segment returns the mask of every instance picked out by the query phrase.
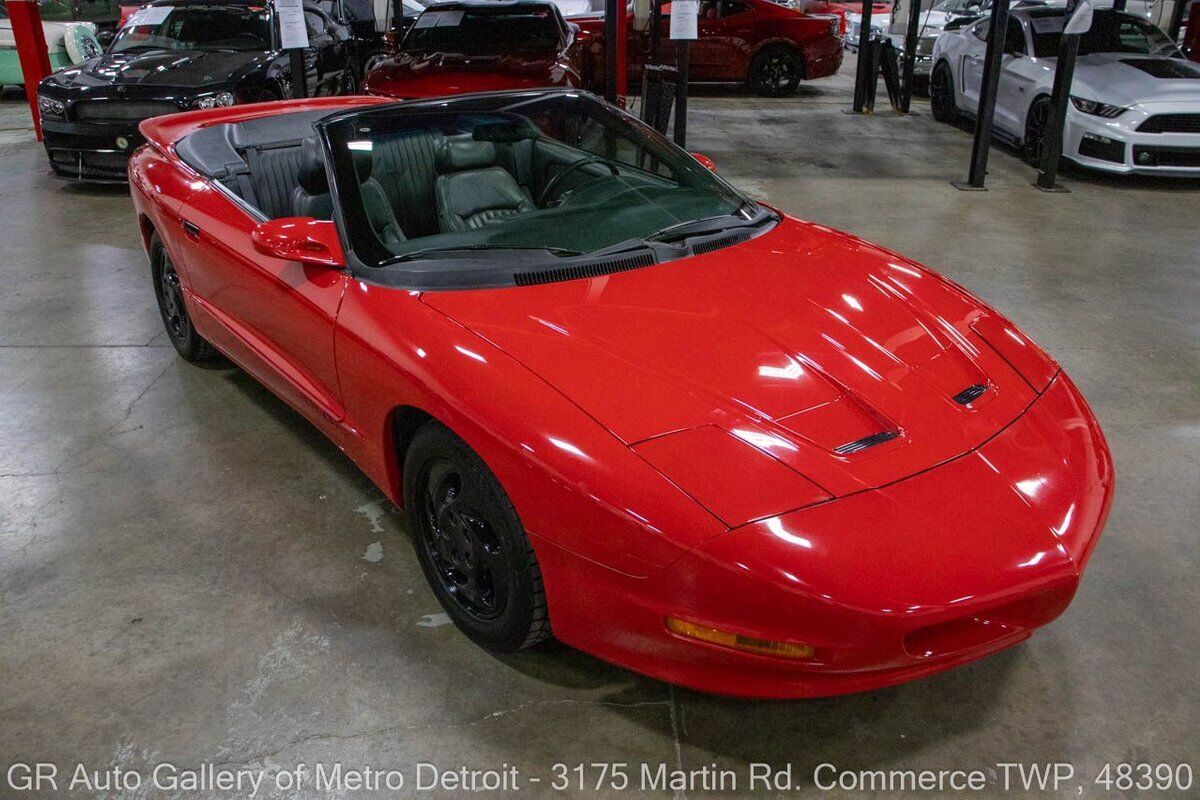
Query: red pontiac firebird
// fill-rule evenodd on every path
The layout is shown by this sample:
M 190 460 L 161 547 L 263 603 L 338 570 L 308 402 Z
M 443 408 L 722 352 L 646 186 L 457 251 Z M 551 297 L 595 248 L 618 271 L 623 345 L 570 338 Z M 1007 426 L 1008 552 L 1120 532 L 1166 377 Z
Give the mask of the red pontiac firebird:
M 807 697 L 877 688 L 936 673 L 1016 644 L 1061 614 L 1072 599 L 1107 516 L 1114 484 L 1111 456 L 1096 420 L 1075 386 L 1051 359 L 1003 316 L 949 281 L 910 260 L 824 226 L 793 219 L 749 199 L 642 123 L 584 92 L 542 89 L 389 104 L 373 98 L 329 98 L 191 112 L 142 122 L 147 143 L 129 162 L 132 195 L 164 324 L 180 356 L 194 362 L 224 353 L 322 430 L 408 515 L 418 560 L 442 606 L 464 633 L 485 647 L 513 651 L 553 637 L 608 661 L 701 690 L 756 697 Z
M 514 0 L 484 3 L 473 1 L 438 3 L 427 8 L 417 19 L 400 44 L 398 54 L 377 66 L 364 79 L 364 90 L 370 94 L 409 99 L 487 91 L 552 87 L 578 87 L 582 85 L 577 43 L 578 28 L 564 20 L 557 6 L 547 0 Z

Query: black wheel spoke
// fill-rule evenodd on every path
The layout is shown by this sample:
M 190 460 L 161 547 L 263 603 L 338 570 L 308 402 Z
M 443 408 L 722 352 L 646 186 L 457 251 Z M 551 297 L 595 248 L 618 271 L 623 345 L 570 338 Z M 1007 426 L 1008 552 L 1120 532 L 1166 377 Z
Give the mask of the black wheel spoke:
M 424 522 L 422 537 L 445 593 L 466 612 L 480 619 L 492 619 L 502 614 L 508 594 L 510 575 L 499 530 L 484 510 L 491 507 L 491 502 L 475 476 L 447 460 L 438 460 L 426 468 L 420 500 L 419 518 Z

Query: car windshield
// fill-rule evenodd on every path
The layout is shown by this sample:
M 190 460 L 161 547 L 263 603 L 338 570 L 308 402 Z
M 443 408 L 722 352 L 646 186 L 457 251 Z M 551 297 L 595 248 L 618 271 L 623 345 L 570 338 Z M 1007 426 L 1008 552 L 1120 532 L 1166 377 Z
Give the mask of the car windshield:
M 1174 57 L 1178 55 L 1178 48 L 1163 31 L 1154 25 L 1134 16 L 1109 11 L 1095 10 L 1091 28 L 1080 37 L 1078 55 L 1101 53 L 1125 53 Z M 1030 14 L 1034 35 L 1034 54 L 1038 57 L 1057 57 L 1066 17 L 1064 12 L 1042 15 Z
M 151 6 L 138 10 L 120 31 L 111 46 L 110 51 L 115 53 L 146 49 L 263 51 L 272 49 L 272 24 L 269 10 L 263 7 Z
M 683 238 L 760 225 L 771 212 L 761 209 L 652 129 L 592 97 L 572 92 L 496 94 L 346 113 L 321 123 L 330 145 L 347 236 L 357 259 L 369 268 L 420 262 L 452 263 L 455 270 L 488 270 L 509 259 L 542 264 L 648 246 L 670 247 Z
M 980 6 L 980 0 L 944 0 L 933 6 L 932 10 L 948 14 L 961 14 L 972 13 L 978 10 Z
M 519 53 L 555 51 L 560 45 L 562 32 L 552 7 L 533 5 L 499 7 L 472 6 L 468 7 L 436 6 L 424 11 L 405 38 L 402 48 L 405 52 L 458 54 L 475 57 Z

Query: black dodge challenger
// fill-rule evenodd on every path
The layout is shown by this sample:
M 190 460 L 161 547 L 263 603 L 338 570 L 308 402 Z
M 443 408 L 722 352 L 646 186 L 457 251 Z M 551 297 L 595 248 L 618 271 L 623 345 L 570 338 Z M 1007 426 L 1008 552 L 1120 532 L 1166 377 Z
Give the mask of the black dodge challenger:
M 38 100 L 46 150 L 55 175 L 82 181 L 124 181 L 128 155 L 142 142 L 137 125 L 146 118 L 187 110 L 294 97 L 290 53 L 281 49 L 278 18 L 271 4 L 230 0 L 158 0 L 136 12 L 117 35 L 105 54 L 47 77 L 38 86 Z M 351 29 L 315 4 L 303 4 L 309 44 L 304 53 L 307 95 L 354 94 L 359 73 Z

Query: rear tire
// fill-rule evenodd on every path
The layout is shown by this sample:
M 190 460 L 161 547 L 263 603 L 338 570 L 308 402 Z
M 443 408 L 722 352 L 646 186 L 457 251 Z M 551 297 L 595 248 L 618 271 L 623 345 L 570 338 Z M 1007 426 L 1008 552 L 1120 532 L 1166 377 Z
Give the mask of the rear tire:
M 755 57 L 750 68 L 749 83 L 760 95 L 771 97 L 781 97 L 793 94 L 798 88 L 803 77 L 803 60 L 797 49 L 784 45 L 773 45 L 766 48 Z
M 169 338 L 179 355 L 186 360 L 193 363 L 209 361 L 216 355 L 216 350 L 211 344 L 197 333 L 188 313 L 180 280 L 169 254 L 157 234 L 151 235 L 150 246 L 152 274 L 157 302 Z
M 929 81 L 929 90 L 931 106 L 931 114 L 936 121 L 947 123 L 954 122 L 958 116 L 958 112 L 955 102 L 952 73 L 946 61 L 941 61 L 935 67 Z
M 552 636 L 540 568 L 528 538 L 507 494 L 481 458 L 447 428 L 432 420 L 416 431 L 403 464 L 404 500 L 419 562 L 430 585 L 447 614 L 466 635 L 481 646 L 494 651 L 510 652 L 534 646 Z

